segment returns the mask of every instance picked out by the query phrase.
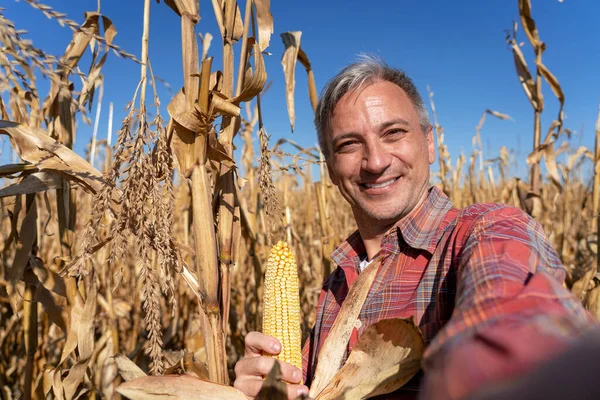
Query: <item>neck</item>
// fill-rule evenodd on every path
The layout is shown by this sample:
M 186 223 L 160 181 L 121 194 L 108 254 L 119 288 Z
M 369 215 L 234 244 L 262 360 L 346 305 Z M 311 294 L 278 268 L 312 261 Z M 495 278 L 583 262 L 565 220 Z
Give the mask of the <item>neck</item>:
M 419 200 L 408 214 L 404 215 L 392 220 L 376 220 L 367 217 L 353 210 L 359 233 L 360 233 L 367 254 L 368 260 L 372 260 L 381 250 L 381 242 L 384 236 L 395 226 L 401 221 L 412 216 L 425 200 L 428 192 L 427 189 L 421 196 Z

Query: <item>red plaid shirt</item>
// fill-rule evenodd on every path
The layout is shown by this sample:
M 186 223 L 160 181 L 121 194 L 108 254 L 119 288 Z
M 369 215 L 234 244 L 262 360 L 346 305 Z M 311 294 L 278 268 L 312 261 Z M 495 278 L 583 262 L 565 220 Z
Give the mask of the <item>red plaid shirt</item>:
M 422 396 L 428 398 L 459 398 L 486 383 L 510 377 L 528 370 L 536 363 L 563 349 L 572 338 L 593 325 L 593 321 L 576 298 L 562 286 L 565 270 L 539 224 L 517 208 L 499 204 L 478 204 L 458 211 L 438 187 L 432 187 L 424 202 L 407 217 L 398 222 L 382 239 L 381 250 L 384 259 L 359 316 L 362 325 L 354 331 L 348 347 L 349 352 L 360 335 L 368 326 L 382 319 L 412 316 L 420 328 L 428 345 L 423 364 L 425 375 Z M 328 334 L 352 283 L 360 271 L 359 265 L 366 252 L 358 230 L 334 251 L 331 258 L 338 266 L 326 281 L 320 295 L 315 326 L 303 350 L 305 383 L 310 385 L 315 371 L 319 350 Z M 384 398 L 414 398 L 418 395 L 420 374 L 400 390 Z

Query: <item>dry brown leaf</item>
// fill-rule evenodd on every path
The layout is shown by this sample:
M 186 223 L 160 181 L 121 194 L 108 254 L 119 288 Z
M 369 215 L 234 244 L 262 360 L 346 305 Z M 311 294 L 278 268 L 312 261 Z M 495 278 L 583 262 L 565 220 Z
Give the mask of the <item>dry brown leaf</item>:
M 569 156 L 567 163 L 568 170 L 571 171 L 580 158 L 586 158 L 592 161 L 593 161 L 593 153 L 588 149 L 584 146 L 580 146 L 575 152 Z
M 529 71 L 527 64 L 520 48 L 514 40 L 511 46 L 513 52 L 513 56 L 519 80 L 533 108 L 537 110 L 543 109 L 543 98 L 538 98 L 536 89 L 536 85 Z
M 198 379 L 209 381 L 209 373 L 208 368 L 205 363 L 200 361 L 196 360 L 194 354 L 189 352 L 184 355 L 183 360 L 184 367 L 186 372 L 194 374 Z
M 292 132 L 294 131 L 295 121 L 295 106 L 294 102 L 295 82 L 295 69 L 299 51 L 302 32 L 300 31 L 296 31 L 292 32 L 285 32 L 281 34 L 285 49 L 281 62 L 283 67 L 286 85 L 286 101 Z
M 132 400 L 176 400 L 180 399 L 213 400 L 247 400 L 246 396 L 240 391 L 232 387 L 201 380 L 189 375 L 173 375 L 169 376 L 150 376 L 139 378 L 122 384 L 115 390 L 120 394 Z
M 8 275 L 8 279 L 13 282 L 19 280 L 23 275 L 23 273 L 31 256 L 32 246 L 37 237 L 36 231 L 37 209 L 35 202 L 32 202 L 21 224 L 18 237 L 15 255 L 11 267 L 7 269 Z
M 104 184 L 102 174 L 73 151 L 46 135 L 44 131 L 40 129 L 36 129 L 9 121 L 0 121 L 0 134 L 5 134 L 10 137 L 20 150 L 21 159 L 32 164 L 40 170 L 52 171 L 58 173 L 63 177 L 71 181 L 79 184 L 87 191 L 93 194 L 97 193 Z M 115 204 L 117 199 L 112 199 Z
M 75 32 L 71 41 L 61 59 L 62 63 L 67 65 L 71 68 L 74 68 L 84 53 L 92 38 L 91 34 L 89 33 L 98 34 L 99 31 L 98 26 L 100 14 L 96 12 L 85 12 L 85 21 L 78 32 Z
M 537 66 L 541 74 L 549 84 L 553 92 L 561 104 L 561 109 L 564 104 L 565 97 L 561 87 L 557 79 L 547 68 L 544 64 L 538 62 Z
M 53 189 L 62 188 L 62 180 L 57 175 L 47 172 L 41 171 L 43 172 L 37 172 L 26 176 L 19 182 L 0 189 L 0 198 L 8 196 L 12 196 L 22 194 L 28 194 L 41 192 Z
M 588 292 L 585 301 L 585 307 L 596 320 L 600 320 L 600 284 L 593 289 Z
M 507 114 L 500 113 L 500 112 L 488 109 L 486 109 L 486 113 L 487 113 L 500 119 L 505 120 L 512 120 L 512 118 Z
M 238 105 L 241 102 L 250 101 L 260 93 L 264 87 L 267 79 L 267 75 L 262 54 L 259 50 L 259 47 L 254 38 L 249 38 L 247 47 L 248 51 L 253 51 L 254 65 L 254 73 L 252 73 L 252 69 L 248 67 L 245 72 L 244 82 L 243 87 L 239 95 L 232 99 L 231 98 L 231 103 Z
M 75 336 L 78 355 L 77 362 L 71 368 L 68 375 L 63 382 L 66 398 L 71 399 L 75 394 L 77 388 L 83 379 L 90 359 L 93 353 L 94 347 L 94 322 L 96 306 L 97 286 L 92 279 L 87 295 L 88 296 L 84 304 L 77 302 L 71 309 L 71 318 L 69 331 L 67 341 Z M 61 365 L 67 355 L 64 350 L 61 359 Z
M 314 378 L 310 390 L 309 397 L 315 398 L 325 389 L 342 366 L 342 362 L 348 343 L 351 333 L 355 325 L 365 300 L 381 264 L 382 259 L 380 255 L 372 261 L 370 264 L 358 277 L 351 286 L 332 327 L 320 351 Z
M 204 61 L 206 59 L 213 37 L 210 33 L 209 34 L 208 32 L 203 35 L 199 33 L 198 35 L 199 35 L 201 41 L 202 47 L 202 52 L 200 61 Z
M 117 31 L 113 24 L 111 19 L 103 15 L 102 17 L 104 32 L 104 37 L 106 41 L 106 43 L 110 45 L 113 41 L 115 36 L 117 35 Z
M 127 357 L 123 355 L 116 355 L 114 358 L 115 362 L 117 365 L 119 374 L 122 376 L 125 381 L 130 381 L 147 376 L 147 374 L 142 370 L 132 361 Z
M 315 400 L 329 400 L 342 398 L 351 399 L 363 399 L 393 392 L 408 382 L 420 370 L 420 364 L 425 348 L 425 343 L 421 333 L 412 318 L 404 319 L 399 318 L 382 320 L 368 327 L 355 345 L 345 364 L 321 393 Z
M 270 9 L 270 0 L 254 0 L 256 10 L 258 29 L 258 43 L 259 51 L 262 52 L 268 47 L 270 42 L 270 38 L 274 31 L 273 22 L 273 18 Z
M 532 46 L 537 47 L 542 45 L 541 41 L 540 41 L 535 22 L 531 16 L 531 4 L 530 0 L 519 0 L 519 12 L 522 24 L 525 32 Z

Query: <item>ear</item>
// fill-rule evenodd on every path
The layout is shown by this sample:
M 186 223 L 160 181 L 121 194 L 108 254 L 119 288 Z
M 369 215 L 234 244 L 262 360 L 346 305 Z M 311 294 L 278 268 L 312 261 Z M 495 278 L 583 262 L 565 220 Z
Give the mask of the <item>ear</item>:
M 430 165 L 434 163 L 435 162 L 436 154 L 435 143 L 433 133 L 433 126 L 430 126 L 428 131 L 426 135 L 427 146 L 428 152 L 428 160 Z

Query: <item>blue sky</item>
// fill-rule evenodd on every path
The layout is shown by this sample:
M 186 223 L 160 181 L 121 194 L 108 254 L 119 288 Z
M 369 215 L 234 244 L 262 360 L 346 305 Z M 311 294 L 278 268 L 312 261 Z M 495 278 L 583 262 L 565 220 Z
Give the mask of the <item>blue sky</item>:
M 301 65 L 296 70 L 296 130 L 291 134 L 285 103 L 284 78 L 280 62 L 283 49 L 279 33 L 298 29 L 303 32 L 301 44 L 312 62 L 318 90 L 342 67 L 355 59 L 357 53 L 368 52 L 381 56 L 394 66 L 404 69 L 414 80 L 423 96 L 427 97 L 427 84 L 434 90 L 438 119 L 445 129 L 446 141 L 454 163 L 462 149 L 467 157 L 472 151 L 471 140 L 480 117 L 486 108 L 509 114 L 514 121 L 504 121 L 488 118 L 482 132 L 485 158 L 497 156 L 499 147 L 504 145 L 514 150 L 517 156 L 512 173 L 522 173 L 525 169 L 525 157 L 532 150 L 533 112 L 517 78 L 511 53 L 504 40 L 505 32 L 518 17 L 517 0 L 384 0 L 367 2 L 332 0 L 271 0 L 275 29 L 266 63 L 272 87 L 263 99 L 264 123 L 273 140 L 286 137 L 306 147 L 317 144 L 306 86 L 306 75 Z M 566 126 L 576 132 L 573 143 L 593 148 L 595 123 L 600 95 L 600 45 L 597 27 L 600 2 L 567 0 L 533 0 L 532 11 L 542 39 L 548 45 L 542 60 L 559 80 L 566 96 Z M 176 91 L 182 84 L 180 33 L 179 17 L 163 3 L 157 4 L 153 1 L 151 7 L 150 57 L 155 74 L 166 80 Z M 72 33 L 22 1 L 2 0 L 5 16 L 15 22 L 17 28 L 29 30 L 27 37 L 49 53 L 61 55 L 69 42 Z M 125 105 L 131 98 L 139 79 L 139 65 L 111 55 L 104 69 L 105 86 L 99 138 L 106 137 L 109 100 L 115 104 L 115 130 L 119 127 Z M 142 26 L 143 1 L 130 0 L 102 0 L 101 12 L 111 18 L 118 31 L 115 43 L 139 57 Z M 204 0 L 200 3 L 201 18 L 196 32 L 210 32 L 215 37 L 209 54 L 215 57 L 215 65 L 219 66 L 221 57 L 218 33 L 210 1 Z M 45 0 L 47 4 L 81 23 L 84 11 L 96 11 L 97 0 Z M 558 104 L 549 87 L 544 85 L 545 105 L 542 129 L 543 135 L 557 112 Z M 76 149 L 78 153 L 90 141 L 92 128 L 79 123 Z M 525 42 L 523 49 L 529 65 L 533 66 L 533 54 L 521 29 L 517 40 Z M 161 86 L 162 111 L 165 116 L 170 94 Z

